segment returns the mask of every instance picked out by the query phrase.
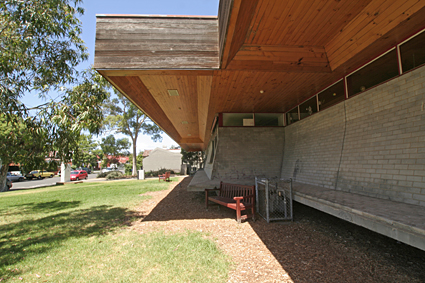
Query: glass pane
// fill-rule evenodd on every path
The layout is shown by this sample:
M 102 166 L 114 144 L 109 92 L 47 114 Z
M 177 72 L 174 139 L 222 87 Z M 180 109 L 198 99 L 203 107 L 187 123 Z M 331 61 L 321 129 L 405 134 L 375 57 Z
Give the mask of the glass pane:
M 425 63 L 425 32 L 424 32 L 413 38 L 401 45 L 400 44 L 400 49 L 402 65 L 403 72 L 405 72 L 415 68 Z
M 319 110 L 322 110 L 326 108 L 334 105 L 340 102 L 344 101 L 345 97 L 344 84 L 342 80 L 341 81 L 326 89 L 320 93 L 318 94 L 319 102 Z
M 316 96 L 313 96 L 313 97 L 303 103 L 299 106 L 300 112 L 300 118 L 302 119 L 307 117 L 317 112 L 317 103 Z
M 255 113 L 254 118 L 255 116 L 255 126 L 284 126 L 284 124 L 283 120 L 284 114 L 282 113 Z
M 295 108 L 286 113 L 287 117 L 287 124 L 289 125 L 295 122 L 299 121 L 298 111 L 298 107 Z
M 347 77 L 348 89 L 349 97 L 366 90 L 372 87 L 388 80 L 395 77 L 399 75 L 396 50 L 394 49 L 388 53 L 366 66 L 360 69 L 351 75 Z
M 223 113 L 223 126 L 254 126 L 253 114 L 251 113 Z

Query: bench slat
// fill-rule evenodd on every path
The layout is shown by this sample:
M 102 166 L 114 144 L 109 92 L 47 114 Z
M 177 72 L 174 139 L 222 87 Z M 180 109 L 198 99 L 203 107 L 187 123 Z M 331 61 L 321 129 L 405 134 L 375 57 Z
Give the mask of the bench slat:
M 221 181 L 218 196 L 207 196 L 210 190 L 206 189 L 205 191 L 206 197 L 206 207 L 208 210 L 208 202 L 211 201 L 232 209 L 236 210 L 238 224 L 242 219 L 246 219 L 247 217 L 251 217 L 255 220 L 255 186 L 248 186 L 244 185 L 224 183 Z M 247 210 L 251 208 L 251 214 L 242 216 L 241 213 L 242 210 Z

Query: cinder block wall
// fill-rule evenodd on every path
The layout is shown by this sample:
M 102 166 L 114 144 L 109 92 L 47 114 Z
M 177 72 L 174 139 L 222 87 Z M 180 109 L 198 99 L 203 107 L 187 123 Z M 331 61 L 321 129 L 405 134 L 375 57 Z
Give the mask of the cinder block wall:
M 286 141 L 282 166 L 281 177 L 291 177 L 300 182 L 397 201 L 425 206 L 425 66 L 347 100 L 339 104 L 285 128 Z
M 284 142 L 285 140 L 283 127 L 224 127 L 218 129 L 218 140 L 215 161 L 213 164 L 211 179 L 217 179 L 231 182 L 243 180 L 253 184 L 255 176 L 272 177 L 279 177 L 281 168 Z
M 343 145 L 344 127 L 344 104 L 339 104 L 296 123 L 285 128 L 285 146 L 281 177 L 286 178 L 292 178 L 299 182 L 322 186 L 329 188 L 334 188 Z

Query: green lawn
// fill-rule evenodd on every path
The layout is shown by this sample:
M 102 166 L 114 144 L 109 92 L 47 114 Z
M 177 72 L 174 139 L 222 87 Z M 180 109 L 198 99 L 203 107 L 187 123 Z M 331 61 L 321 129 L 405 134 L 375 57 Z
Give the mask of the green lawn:
M 147 234 L 136 233 L 125 228 L 138 217 L 133 209 L 137 206 L 143 206 L 143 201 L 149 198 L 143 193 L 167 189 L 169 184 L 155 180 L 123 181 L 75 184 L 39 189 L 6 192 L 0 195 L 0 282 L 18 281 L 25 282 L 185 282 L 222 282 L 226 281 L 230 263 L 227 257 L 216 247 L 215 243 L 207 239 L 200 232 L 188 231 L 183 234 L 169 235 L 159 231 Z

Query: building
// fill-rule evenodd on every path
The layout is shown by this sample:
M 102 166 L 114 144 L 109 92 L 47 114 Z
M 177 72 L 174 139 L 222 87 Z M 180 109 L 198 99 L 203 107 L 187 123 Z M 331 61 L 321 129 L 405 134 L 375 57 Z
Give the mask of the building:
M 127 97 L 146 112 L 163 130 L 186 150 L 207 152 L 205 168 L 196 174 L 191 184 L 193 191 L 215 186 L 220 180 L 241 183 L 253 183 L 254 176 L 292 178 L 295 182 L 295 200 L 425 250 L 425 3 L 421 1 L 372 0 L 340 1 L 301 0 L 295 1 L 263 0 L 221 0 L 217 17 L 110 15 L 99 15 L 97 19 L 95 68 Z
M 182 157 L 180 148 L 176 150 L 172 149 L 168 149 L 156 148 L 153 150 L 149 151 L 147 156 L 143 158 L 143 169 L 147 172 L 154 171 L 158 171 L 161 169 L 166 169 L 174 171 L 176 173 L 180 173 L 181 168 L 182 164 Z M 145 150 L 144 153 L 148 151 Z

